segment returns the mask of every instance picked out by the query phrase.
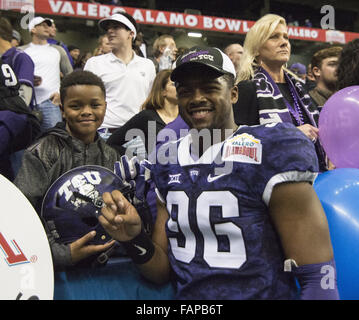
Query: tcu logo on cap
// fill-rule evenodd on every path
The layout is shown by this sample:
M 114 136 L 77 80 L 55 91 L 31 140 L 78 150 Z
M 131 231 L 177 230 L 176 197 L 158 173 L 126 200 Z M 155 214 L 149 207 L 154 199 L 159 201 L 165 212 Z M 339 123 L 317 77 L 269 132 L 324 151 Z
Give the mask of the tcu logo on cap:
M 200 54 L 202 55 L 198 55 L 196 58 L 190 59 L 193 60 L 207 60 L 214 61 L 214 59 L 213 55 L 207 54 Z

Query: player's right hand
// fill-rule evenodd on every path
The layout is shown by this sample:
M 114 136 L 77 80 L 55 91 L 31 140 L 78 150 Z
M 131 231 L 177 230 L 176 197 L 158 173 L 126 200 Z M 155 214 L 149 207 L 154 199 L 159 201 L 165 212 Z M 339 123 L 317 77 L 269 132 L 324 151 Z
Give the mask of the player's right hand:
M 101 211 L 102 215 L 99 216 L 99 220 L 101 224 L 108 234 L 114 239 L 123 242 L 129 241 L 136 237 L 140 232 L 142 227 L 142 223 L 141 219 L 136 210 L 122 194 L 119 190 L 115 190 L 110 193 L 109 192 L 105 192 L 102 197 L 105 204 Z

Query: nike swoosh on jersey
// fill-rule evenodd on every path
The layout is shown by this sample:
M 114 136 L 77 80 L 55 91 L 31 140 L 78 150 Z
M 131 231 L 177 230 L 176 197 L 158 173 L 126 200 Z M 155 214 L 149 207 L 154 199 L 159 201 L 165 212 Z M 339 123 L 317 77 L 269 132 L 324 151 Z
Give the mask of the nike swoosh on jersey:
M 142 255 L 141 256 L 145 254 L 146 254 L 147 250 L 144 248 L 137 245 L 133 245 L 138 249 L 139 249 L 141 253 L 138 255 Z
M 221 174 L 216 176 L 212 176 L 210 173 L 207 178 L 208 183 L 209 182 L 212 182 L 220 178 L 223 178 L 221 177 L 228 175 L 226 174 Z

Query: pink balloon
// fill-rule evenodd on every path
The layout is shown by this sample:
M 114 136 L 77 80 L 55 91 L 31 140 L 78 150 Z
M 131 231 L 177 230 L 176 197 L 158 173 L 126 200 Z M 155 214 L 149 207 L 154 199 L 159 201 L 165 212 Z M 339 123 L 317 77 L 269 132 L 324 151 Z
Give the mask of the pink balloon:
M 337 92 L 330 97 L 324 105 L 319 117 L 319 137 L 322 145 L 332 163 L 338 168 L 359 168 L 359 86 L 352 86 L 343 89 Z

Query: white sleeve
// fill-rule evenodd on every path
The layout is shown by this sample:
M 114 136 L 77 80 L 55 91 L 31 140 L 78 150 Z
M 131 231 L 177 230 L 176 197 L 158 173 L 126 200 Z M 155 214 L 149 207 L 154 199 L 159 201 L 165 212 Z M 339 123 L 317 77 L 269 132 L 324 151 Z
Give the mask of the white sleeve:
M 283 172 L 273 176 L 268 182 L 265 187 L 262 197 L 264 203 L 268 206 L 274 186 L 278 184 L 286 182 L 308 182 L 312 184 L 313 184 L 318 174 L 319 173 L 308 171 L 303 172 L 297 171 L 290 171 L 286 172 Z
M 29 106 L 32 98 L 33 91 L 32 87 L 26 84 L 21 84 L 19 90 L 19 95 L 25 102 L 27 106 Z

